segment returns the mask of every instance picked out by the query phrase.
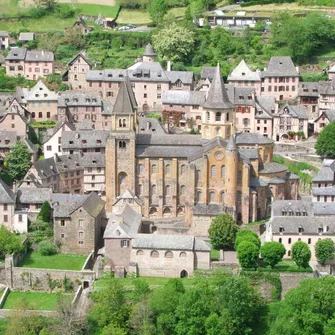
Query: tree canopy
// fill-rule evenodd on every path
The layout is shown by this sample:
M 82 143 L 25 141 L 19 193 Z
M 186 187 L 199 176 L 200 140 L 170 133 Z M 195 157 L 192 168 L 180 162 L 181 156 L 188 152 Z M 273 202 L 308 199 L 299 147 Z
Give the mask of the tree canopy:
M 51 207 L 49 202 L 48 201 L 44 201 L 42 205 L 39 213 L 37 217 L 38 219 L 43 221 L 44 222 L 50 222 L 51 214 Z
M 322 157 L 335 158 L 335 121 L 326 126 L 320 133 L 318 136 L 317 141 L 315 145 L 316 153 Z
M 0 257 L 2 257 L 3 258 L 6 254 L 19 253 L 23 252 L 24 248 L 22 244 L 22 241 L 20 237 L 14 233 L 9 231 L 5 226 L 1 225 L 0 228 Z
M 242 267 L 245 268 L 256 267 L 259 256 L 259 249 L 254 243 L 246 241 L 242 241 L 239 245 L 237 249 L 237 257 Z
M 308 246 L 305 242 L 299 241 L 293 245 L 292 250 L 292 258 L 296 264 L 300 267 L 306 268 L 309 266 L 309 262 L 311 258 L 311 252 Z
M 334 259 L 335 253 L 335 245 L 334 241 L 330 238 L 325 238 L 327 239 L 322 239 L 317 241 L 315 245 L 315 254 L 318 261 L 321 265 L 325 264 L 327 260 L 331 260 Z
M 259 248 L 260 248 L 261 243 L 258 235 L 254 232 L 248 229 L 242 229 L 237 232 L 236 237 L 235 243 L 234 246 L 236 251 L 238 247 L 238 246 L 241 242 L 246 241 L 253 243 Z
M 11 152 L 6 155 L 5 161 L 5 165 L 7 169 L 9 175 L 12 179 L 17 181 L 22 179 L 31 165 L 30 156 L 29 152 L 27 147 L 23 141 L 17 141 L 15 145 L 12 149 Z
M 213 219 L 210 227 L 208 231 L 211 243 L 214 248 L 218 250 L 227 247 L 233 247 L 238 229 L 238 227 L 235 222 L 232 216 L 227 213 L 223 213 L 225 214 L 220 214 Z
M 148 10 L 150 17 L 153 22 L 157 24 L 162 22 L 165 14 L 167 13 L 168 9 L 167 5 L 165 2 L 165 0 L 151 0 L 150 4 L 149 2 Z
M 284 246 L 279 242 L 272 241 L 274 242 L 266 242 L 262 245 L 261 250 L 261 255 L 266 264 L 270 265 L 272 268 L 279 263 L 282 259 L 286 252 L 286 250 Z

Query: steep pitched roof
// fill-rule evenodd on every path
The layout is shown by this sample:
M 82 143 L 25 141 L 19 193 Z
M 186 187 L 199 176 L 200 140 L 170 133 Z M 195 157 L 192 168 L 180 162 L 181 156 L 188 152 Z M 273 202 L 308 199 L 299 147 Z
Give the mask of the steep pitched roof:
M 73 64 L 74 61 L 79 57 L 83 58 L 85 62 L 89 64 L 92 67 L 94 64 L 89 60 L 88 59 L 86 56 L 85 52 L 81 51 L 83 52 L 80 52 L 71 59 L 67 64 L 68 66 Z
M 308 119 L 306 107 L 302 106 L 291 106 L 287 104 L 281 109 L 275 117 L 278 116 L 280 116 L 284 114 L 289 114 L 293 117 L 295 117 L 299 119 Z
M 238 80 L 240 81 L 244 80 L 251 81 L 261 81 L 260 75 L 257 71 L 253 72 L 246 63 L 243 59 L 235 68 L 232 72 L 228 77 L 228 81 L 234 81 Z
M 323 111 L 320 115 L 315 121 L 316 122 L 321 118 L 326 117 L 331 122 L 335 121 L 335 110 L 325 110 L 327 111 Z
M 211 84 L 206 101 L 203 106 L 204 108 L 223 109 L 229 109 L 233 108 L 233 104 L 229 100 L 223 80 L 221 72 L 220 65 L 218 64 L 216 68 L 215 75 Z
M 124 80 L 121 84 L 114 106 L 113 112 L 111 113 L 118 114 L 132 114 L 134 113 L 137 106 L 136 100 L 131 85 L 130 81 L 128 76 L 126 76 Z
M 0 179 L 0 203 L 3 204 L 14 204 L 15 202 L 15 195 L 11 189 L 9 187 L 4 181 Z
M 24 96 L 27 101 L 41 101 L 39 100 L 48 101 L 57 101 L 58 97 L 58 95 L 54 92 L 50 90 L 49 89 L 40 79 L 37 84 L 30 90 L 25 92 Z
M 145 47 L 144 52 L 144 56 L 157 56 L 157 55 L 154 49 L 150 43 L 148 43 Z
M 286 56 L 282 57 L 276 56 L 271 58 L 267 69 L 262 72 L 262 77 L 267 77 L 278 76 L 276 77 L 285 76 L 298 77 L 299 75 L 295 66 L 291 58 L 292 57 Z

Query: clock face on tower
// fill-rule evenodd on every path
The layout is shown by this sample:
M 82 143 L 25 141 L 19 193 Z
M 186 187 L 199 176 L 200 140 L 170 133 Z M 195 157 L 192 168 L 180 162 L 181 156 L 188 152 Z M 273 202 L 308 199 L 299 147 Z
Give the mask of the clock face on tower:
M 224 157 L 222 152 L 216 152 L 215 155 L 216 160 L 217 160 L 221 161 L 223 158 Z

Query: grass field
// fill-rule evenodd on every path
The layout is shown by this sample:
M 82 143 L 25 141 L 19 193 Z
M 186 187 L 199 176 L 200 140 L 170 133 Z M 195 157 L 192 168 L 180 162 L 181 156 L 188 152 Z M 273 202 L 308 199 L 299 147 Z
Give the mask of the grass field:
M 220 251 L 215 249 L 211 249 L 211 260 L 219 260 L 220 256 Z
M 138 10 L 132 10 L 122 9 L 119 14 L 117 22 L 120 24 L 126 24 L 131 23 L 140 25 L 145 24 L 147 24 L 151 22 L 151 20 L 147 11 L 143 10 L 144 11 Z
M 34 310 L 55 310 L 57 306 L 57 303 L 62 296 L 67 300 L 72 301 L 74 295 L 63 295 L 59 293 L 51 293 L 29 292 L 10 292 L 4 304 L 3 309 L 17 309 L 23 306 L 27 309 Z
M 81 270 L 86 260 L 86 256 L 73 255 L 67 254 L 57 254 L 50 256 L 43 256 L 38 252 L 27 253 L 20 265 L 21 267 L 32 268 L 54 269 L 65 270 Z
M 266 267 L 262 267 L 258 268 L 258 271 L 263 272 L 303 272 L 312 273 L 313 271 L 311 267 L 306 268 L 306 269 L 298 267 L 293 260 L 291 260 L 287 259 L 282 261 L 275 266 L 273 270 L 270 266 Z
M 68 3 L 68 5 L 72 6 L 76 11 L 76 15 L 84 14 L 86 15 L 97 16 L 101 13 L 104 17 L 109 17 L 114 18 L 117 16 L 120 6 L 118 5 L 111 6 L 107 5 L 92 4 L 84 3 Z M 62 5 L 61 3 L 60 6 Z

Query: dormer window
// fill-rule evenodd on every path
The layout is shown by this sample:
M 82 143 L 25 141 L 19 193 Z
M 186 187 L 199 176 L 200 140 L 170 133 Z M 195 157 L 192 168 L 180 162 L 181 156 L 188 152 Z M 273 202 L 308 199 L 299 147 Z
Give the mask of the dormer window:
M 89 103 L 90 103 L 90 99 L 86 99 L 86 102 Z
M 109 79 L 110 78 L 114 76 L 112 74 L 108 74 Z
M 93 160 L 92 163 L 95 164 L 98 162 L 95 160 Z
M 69 141 L 69 144 L 73 144 L 74 142 L 73 141 Z
M 307 88 L 303 88 L 303 92 L 308 92 L 308 89 Z
M 119 78 L 123 78 L 123 74 L 119 74 Z
M 283 233 L 284 232 L 284 228 L 282 227 L 280 227 L 279 230 L 280 233 Z
M 68 103 L 69 101 L 69 99 L 65 99 L 65 103 Z
M 244 98 L 242 95 L 239 95 L 239 98 L 240 100 Z
M 76 98 L 72 100 L 76 103 L 78 102 L 78 99 L 77 100 Z
M 242 76 L 245 76 L 247 74 L 243 72 L 242 71 Z
M 252 100 L 252 96 L 249 95 L 248 98 L 248 100 Z
M 298 226 L 298 232 L 301 233 L 303 232 L 303 229 L 301 225 L 299 228 Z
M 301 216 L 301 214 L 298 210 L 296 213 L 296 216 Z
M 87 141 L 86 140 L 82 140 L 82 144 L 87 144 Z
M 307 212 L 305 211 L 303 211 L 303 216 L 307 216 Z
M 282 210 L 282 216 L 286 216 L 287 215 L 287 211 L 286 210 Z
M 321 227 L 318 228 L 318 232 L 320 235 L 323 231 L 323 228 Z
M 98 101 L 96 99 L 92 99 L 92 102 L 96 103 Z
M 290 210 L 289 212 L 289 216 L 293 216 L 294 214 L 293 210 Z
M 96 140 L 97 145 L 98 144 L 101 144 L 101 140 Z

